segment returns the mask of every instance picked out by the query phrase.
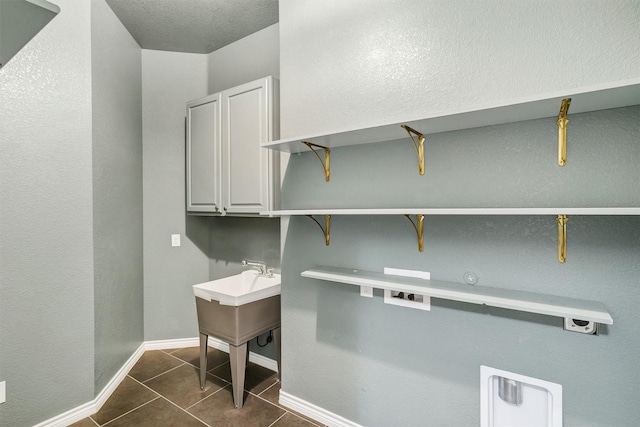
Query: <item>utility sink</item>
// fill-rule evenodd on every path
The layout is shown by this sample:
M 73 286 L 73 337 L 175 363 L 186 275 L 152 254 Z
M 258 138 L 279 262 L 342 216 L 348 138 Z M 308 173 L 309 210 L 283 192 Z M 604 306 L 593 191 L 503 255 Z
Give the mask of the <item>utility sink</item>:
M 271 277 L 261 276 L 258 271 L 252 270 L 247 270 L 239 274 L 193 286 L 195 296 L 203 299 L 207 301 L 217 301 L 222 305 L 238 306 L 280 294 L 281 289 L 280 282 L 280 274 L 275 274 Z
M 200 341 L 200 386 L 203 391 L 206 383 L 208 337 L 212 336 L 228 343 L 232 378 L 232 387 L 235 406 L 239 409 L 243 406 L 245 370 L 248 359 L 248 341 L 264 333 L 272 331 L 277 358 L 278 378 L 280 378 L 280 274 L 274 274 L 270 278 L 254 270 L 246 270 L 240 274 L 192 286 L 195 295 Z

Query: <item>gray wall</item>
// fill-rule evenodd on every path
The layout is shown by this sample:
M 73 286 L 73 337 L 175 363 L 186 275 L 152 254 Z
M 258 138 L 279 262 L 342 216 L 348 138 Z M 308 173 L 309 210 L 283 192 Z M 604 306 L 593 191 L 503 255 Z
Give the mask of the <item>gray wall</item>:
M 143 190 L 144 210 L 143 214 L 144 244 L 144 307 L 145 341 L 197 337 L 197 323 L 192 285 L 207 281 L 209 277 L 209 260 L 207 254 L 209 243 L 207 218 L 187 216 L 185 210 L 185 126 L 186 102 L 207 95 L 207 55 L 146 50 L 142 50 L 143 155 Z M 171 234 L 180 234 L 182 246 L 171 247 Z
M 638 425 L 640 418 L 634 391 L 639 380 L 635 326 L 640 320 L 633 303 L 640 298 L 640 217 L 569 217 L 567 264 L 557 263 L 557 227 L 553 217 L 428 217 L 425 221 L 425 251 L 420 254 L 412 226 L 402 216 L 333 217 L 331 246 L 326 247 L 317 226 L 305 217 L 292 217 L 283 254 L 283 391 L 363 425 L 479 425 L 480 365 L 486 365 L 562 384 L 565 426 Z M 282 1 L 280 5 L 281 81 L 281 125 L 283 138 L 461 108 L 522 96 L 635 77 L 639 70 L 636 56 L 638 12 L 634 2 L 619 2 L 583 8 L 581 3 L 448 2 L 402 1 L 379 3 L 373 8 L 365 2 Z M 409 139 L 332 150 L 332 181 L 325 184 L 313 153 L 291 156 L 282 189 L 285 208 L 441 206 L 640 206 L 640 173 L 633 164 L 640 156 L 639 107 L 571 116 L 567 167 L 556 166 L 557 130 L 554 118 L 434 135 L 427 138 L 427 175 L 418 176 L 414 151 Z M 479 277 L 477 286 L 493 286 L 603 301 L 615 320 L 596 337 L 562 331 L 561 319 L 433 299 L 430 313 L 385 305 L 377 292 L 373 299 L 361 298 L 356 287 L 301 278 L 299 273 L 318 264 L 381 271 L 385 266 L 430 271 L 433 279 L 461 282 L 463 273 L 473 270 Z M 561 54 L 551 48 L 550 38 L 566 40 Z
M 264 218 L 215 218 L 185 215 L 185 180 L 184 121 L 186 110 L 186 102 L 268 75 L 278 76 L 278 60 L 262 52 L 277 53 L 278 39 L 277 24 L 207 55 L 142 50 L 144 170 L 144 298 L 145 340 L 191 338 L 198 334 L 192 285 L 237 273 L 242 270 L 240 263 L 243 258 L 264 259 L 271 266 L 280 267 L 279 220 Z M 170 247 L 170 234 L 182 235 L 182 247 Z M 262 353 L 273 356 L 268 347 Z M 254 58 L 250 65 L 246 62 L 248 58 Z
M 95 320 L 95 394 L 99 393 L 141 344 L 143 340 L 142 173 L 141 49 L 103 0 L 93 0 L 91 12 L 92 20 L 92 81 L 93 191 L 94 270 Z
M 271 75 L 277 78 L 279 77 L 279 24 L 275 24 L 208 54 L 209 63 L 208 79 L 209 93 L 215 93 L 263 77 Z
M 209 251 L 211 280 L 237 274 L 246 268 L 240 265 L 243 258 L 265 261 L 270 267 L 280 269 L 280 223 L 277 218 L 221 217 L 211 217 L 210 222 L 210 246 Z M 275 24 L 209 54 L 208 59 L 209 93 L 214 93 L 269 75 L 279 78 L 279 25 Z M 263 348 L 257 347 L 255 340 L 250 343 L 250 350 L 275 360 L 275 351 L 272 344 Z M 266 336 L 259 337 L 261 343 L 265 342 Z
M 0 426 L 31 426 L 91 401 L 142 342 L 142 283 L 140 50 L 103 1 L 81 2 L 57 0 L 62 12 L 0 71 L 1 124 L 0 217 L 0 343 L 0 381 L 7 381 L 7 402 L 0 406 Z
M 210 223 L 210 272 L 211 280 L 235 274 L 243 270 L 240 264 L 243 258 L 263 260 L 273 267 L 280 268 L 279 239 L 279 223 L 278 219 L 260 218 L 221 218 L 213 217 Z M 215 93 L 269 75 L 279 78 L 279 25 L 275 24 L 216 51 L 208 54 L 209 93 Z
M 9 60 L 25 45 L 49 22 L 56 16 L 57 12 L 39 6 L 25 0 L 3 0 L 0 4 L 0 66 L 6 65 Z M 52 5 L 52 9 L 58 8 Z
M 0 380 L 7 381 L 7 402 L 0 405 L 0 424 L 15 426 L 32 425 L 92 400 L 94 396 L 94 309 L 92 155 L 91 54 L 90 3 L 71 0 L 56 0 L 62 10 L 0 73 L 0 227 Z

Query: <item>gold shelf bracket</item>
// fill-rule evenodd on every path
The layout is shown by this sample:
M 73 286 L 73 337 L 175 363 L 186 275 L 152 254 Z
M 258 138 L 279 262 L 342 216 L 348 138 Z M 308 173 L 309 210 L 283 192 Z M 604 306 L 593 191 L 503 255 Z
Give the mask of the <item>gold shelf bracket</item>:
M 569 121 L 567 117 L 568 110 L 571 102 L 571 98 L 567 98 L 562 100 L 561 107 L 559 113 L 557 122 L 558 128 L 558 166 L 566 166 L 566 147 L 567 129 L 567 125 Z
M 416 222 L 414 222 L 410 215 L 406 214 L 404 216 L 410 221 L 416 232 L 417 237 L 418 241 L 418 250 L 422 253 L 424 250 L 424 214 L 416 214 Z
M 406 125 L 401 125 L 402 128 L 406 130 L 410 137 L 412 141 L 418 158 L 419 172 L 420 175 L 424 175 L 425 162 L 424 151 L 424 143 L 425 139 L 424 135 L 417 131 Z M 418 137 L 418 141 L 415 140 L 414 135 Z
M 322 165 L 325 173 L 325 181 L 328 182 L 330 181 L 330 149 L 326 147 L 315 144 L 305 141 L 300 141 L 308 147 L 316 156 Z M 321 149 L 324 151 L 324 158 L 325 156 L 324 162 L 318 153 L 313 147 Z
M 568 220 L 567 215 L 558 215 L 556 219 L 558 226 L 558 260 L 561 264 L 566 262 L 566 238 L 567 236 L 566 231 L 566 227 Z
M 325 226 L 323 227 L 318 220 L 317 220 L 312 216 L 314 215 L 306 215 L 307 217 L 311 219 L 319 226 L 322 231 L 325 238 L 325 245 L 328 246 L 330 245 L 330 221 L 331 215 L 324 215 L 325 219 Z

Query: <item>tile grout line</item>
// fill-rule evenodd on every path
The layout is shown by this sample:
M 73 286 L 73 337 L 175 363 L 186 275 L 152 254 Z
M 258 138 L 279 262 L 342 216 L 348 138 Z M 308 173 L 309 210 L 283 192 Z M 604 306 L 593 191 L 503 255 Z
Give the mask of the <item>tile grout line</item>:
M 251 394 L 281 409 L 285 410 L 285 414 L 283 416 L 288 413 L 313 425 L 320 427 L 323 425 L 321 424 L 316 424 L 315 420 L 311 421 L 308 419 L 302 417 L 296 413 L 291 411 L 286 408 L 274 403 L 269 401 L 263 397 L 261 395 L 273 387 L 280 383 L 280 379 L 273 384 L 258 394 L 255 394 L 247 390 Z
M 98 424 L 100 426 L 106 426 L 114 421 L 119 419 L 145 406 L 161 397 L 162 396 L 158 395 L 156 397 L 143 404 L 140 405 L 114 418 L 103 424 L 102 425 Z
M 280 380 L 276 380 L 273 384 L 265 389 L 261 392 L 257 394 L 259 396 L 266 392 L 273 387 L 280 383 Z
M 159 377 L 180 367 L 186 364 L 189 364 L 186 362 L 181 360 L 183 363 L 179 365 L 162 372 L 163 373 L 158 374 L 143 381 L 137 380 L 136 378 L 136 381 L 141 382 L 139 383 L 144 384 L 146 382 L 150 381 Z
M 228 380 L 210 372 L 217 369 L 231 362 L 224 362 L 210 369 L 205 374 L 219 380 L 223 383 L 222 387 L 187 407 L 183 409 L 181 406 L 149 387 L 146 383 L 185 365 L 191 366 L 200 372 L 200 367 L 186 360 L 180 358 L 164 350 L 159 350 L 182 363 L 148 379 L 141 381 L 133 377 L 127 373 L 127 376 L 135 382 L 154 393 L 155 397 L 148 401 L 130 410 L 125 413 L 114 418 L 101 425 L 89 415 L 90 420 L 98 427 L 110 425 L 114 421 L 119 419 L 139 409 L 160 398 L 171 404 L 179 409 L 190 417 L 197 420 L 207 427 L 213 427 L 195 415 L 189 412 L 190 409 L 206 400 L 232 385 Z M 275 386 L 281 383 L 280 379 L 276 381 L 257 394 L 245 388 L 242 389 L 248 394 L 258 398 L 262 401 L 279 409 L 285 412 L 272 422 L 268 427 L 272 427 L 282 419 L 288 413 L 305 422 L 311 425 L 321 427 L 321 424 L 315 424 L 315 420 L 310 420 L 303 417 L 302 416 L 266 399 L 262 395 Z M 175 353 L 181 349 L 174 349 Z
M 162 395 L 155 391 L 145 384 L 138 381 L 141 385 L 152 391 L 157 394 L 159 398 L 161 398 L 165 400 L 190 416 L 201 422 L 206 426 L 208 427 L 212 427 L 207 423 L 202 420 L 193 414 L 192 414 L 185 409 L 178 405 L 174 402 Z M 228 385 L 207 396 L 205 399 L 211 396 L 224 388 L 226 388 Z M 190 408 L 194 405 L 192 405 L 188 407 Z
M 212 427 L 207 423 L 203 421 L 199 418 L 194 415 L 173 401 L 157 392 L 147 385 L 142 383 L 139 384 L 141 384 L 145 387 L 157 394 L 161 398 L 165 400 L 191 417 L 192 417 L 199 421 L 208 427 Z M 222 390 L 222 388 L 219 390 L 217 390 L 206 397 L 205 398 L 212 396 L 221 390 Z M 191 408 L 192 405 L 188 407 Z
M 173 357 L 180 361 L 200 369 L 199 365 L 195 365 L 195 364 L 180 358 L 172 353 L 169 353 L 164 350 L 159 350 L 161 351 L 168 355 Z M 220 367 L 231 362 L 227 361 L 219 364 L 207 370 L 207 373 Z M 174 353 L 180 350 L 182 350 L 182 348 L 178 348 L 180 349 L 174 349 Z M 220 353 L 225 353 L 220 350 L 213 348 L 213 349 L 222 352 Z M 186 347 L 184 348 L 188 348 L 190 347 Z
M 206 426 L 209 427 L 213 427 L 207 423 L 185 409 L 178 405 L 176 403 L 161 395 L 159 396 L 182 411 L 191 417 L 201 422 Z
M 226 389 L 231 384 L 227 384 L 222 387 L 208 395 L 196 402 L 186 408 L 185 409 L 185 410 L 189 410 L 190 409 L 196 405 L 213 396 L 224 389 Z
M 279 417 L 272 423 L 267 427 L 271 427 L 273 426 L 287 414 L 286 410 L 285 413 L 284 413 Z

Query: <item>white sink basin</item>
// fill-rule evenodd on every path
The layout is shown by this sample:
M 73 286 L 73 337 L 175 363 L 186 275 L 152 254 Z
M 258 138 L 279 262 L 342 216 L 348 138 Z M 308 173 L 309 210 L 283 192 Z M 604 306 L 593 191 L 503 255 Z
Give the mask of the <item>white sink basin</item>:
M 240 274 L 212 281 L 199 284 L 193 286 L 195 296 L 208 301 L 217 301 L 222 305 L 237 306 L 281 294 L 281 284 L 280 274 L 273 274 L 273 277 L 268 277 L 260 276 L 257 270 L 246 270 Z

